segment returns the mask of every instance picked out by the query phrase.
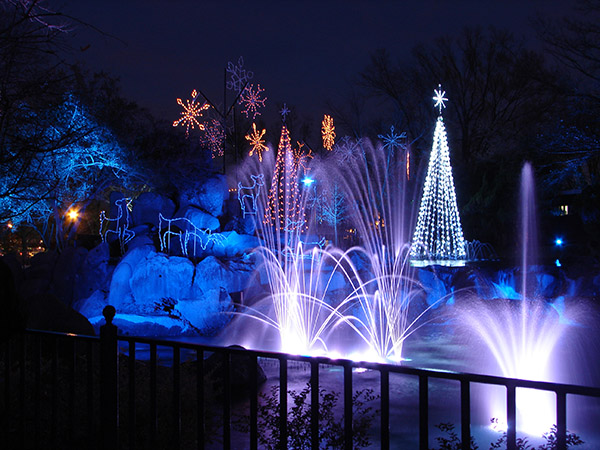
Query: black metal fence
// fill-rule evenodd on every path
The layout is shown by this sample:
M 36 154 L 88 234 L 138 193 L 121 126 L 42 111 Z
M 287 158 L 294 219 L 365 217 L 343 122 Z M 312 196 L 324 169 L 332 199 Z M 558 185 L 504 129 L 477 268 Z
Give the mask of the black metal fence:
M 320 372 L 323 366 L 339 368 L 344 379 L 341 395 L 343 447 L 353 449 L 353 383 L 356 369 L 366 369 L 378 374 L 379 394 L 378 441 L 382 449 L 396 448 L 390 438 L 390 406 L 394 401 L 390 388 L 390 374 L 398 374 L 416 379 L 418 384 L 418 448 L 429 449 L 430 380 L 455 380 L 460 386 L 460 436 L 463 449 L 469 449 L 471 432 L 471 392 L 473 384 L 497 385 L 506 389 L 507 449 L 517 449 L 517 421 L 516 389 L 524 388 L 553 392 L 556 397 L 556 449 L 567 449 L 567 400 L 570 395 L 600 398 L 600 388 L 512 379 L 491 376 L 421 369 L 392 365 L 283 354 L 117 335 L 117 329 L 112 323 L 114 308 L 105 309 L 107 324 L 102 327 L 100 338 L 29 330 L 3 344 L 0 379 L 3 385 L 0 447 L 8 449 L 18 448 L 103 449 L 172 448 L 258 448 L 260 428 L 259 415 L 259 360 L 278 361 L 278 438 L 283 449 L 288 447 L 288 417 L 291 406 L 288 395 L 288 367 L 296 361 L 308 367 L 310 391 L 310 423 L 306 425 L 312 449 L 319 449 Z M 245 413 L 246 432 L 242 436 L 234 435 L 238 408 Z M 599 423 L 600 417 L 589 418 Z

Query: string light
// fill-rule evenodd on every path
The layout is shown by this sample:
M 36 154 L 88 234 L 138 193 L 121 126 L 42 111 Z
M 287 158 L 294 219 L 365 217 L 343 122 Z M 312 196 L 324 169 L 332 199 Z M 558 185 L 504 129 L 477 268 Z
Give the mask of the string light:
M 252 125 L 252 132 L 245 136 L 245 139 L 248 140 L 252 148 L 249 153 L 249 156 L 253 156 L 254 153 L 256 153 L 258 157 L 260 162 L 262 162 L 262 151 L 268 151 L 268 147 L 264 145 L 265 141 L 262 139 L 266 132 L 265 128 L 260 132 L 257 130 L 255 122 Z
M 218 156 L 223 156 L 224 152 L 223 147 L 225 136 L 222 124 L 217 120 L 211 118 L 210 125 L 204 127 L 204 134 L 201 136 L 200 141 L 203 145 L 210 149 L 211 153 L 213 159 Z
M 192 100 L 186 100 L 186 104 L 179 98 L 177 98 L 177 102 L 183 109 L 180 119 L 173 122 L 173 127 L 176 127 L 180 125 L 186 126 L 186 137 L 189 136 L 189 129 L 197 126 L 199 130 L 204 130 L 204 125 L 199 122 L 196 118 L 202 117 L 202 112 L 210 108 L 210 105 L 206 102 L 201 105 L 196 102 L 198 98 L 198 94 L 196 90 L 193 90 L 191 94 Z
M 465 244 L 457 204 L 445 127 L 441 112 L 445 98 L 440 86 L 440 90 L 435 90 L 435 107 L 440 107 L 440 115 L 437 120 L 433 139 L 433 143 L 416 226 L 411 251 L 411 258 L 417 259 L 453 260 L 466 258 Z
M 250 176 L 254 183 L 250 186 L 243 186 L 241 182 L 238 182 L 238 197 L 244 218 L 247 214 L 256 215 L 257 211 L 257 199 L 259 196 L 261 187 L 264 186 L 264 177 L 263 173 L 258 175 L 250 175 Z M 251 209 L 246 208 L 247 199 L 250 199 Z
M 237 64 L 234 65 L 232 62 L 228 62 L 228 67 L 227 65 L 226 71 L 231 74 L 230 79 L 226 83 L 227 89 L 240 93 L 249 80 L 253 78 L 253 71 L 248 71 L 243 68 L 244 62 L 243 58 L 241 55 L 238 60 Z
M 239 103 L 240 105 L 244 105 L 244 109 L 242 111 L 247 118 L 251 113 L 254 120 L 256 116 L 261 114 L 258 110 L 259 107 L 264 107 L 267 98 L 261 98 L 261 94 L 265 90 L 260 88 L 260 84 L 257 85 L 257 89 L 254 91 L 254 85 L 250 83 L 244 90 L 240 96 Z
M 328 150 L 331 151 L 334 145 L 334 141 L 336 136 L 332 117 L 328 115 L 324 115 L 324 118 L 322 122 L 322 129 L 323 147 Z
M 302 227 L 305 223 L 301 206 L 299 186 L 299 172 L 301 168 L 306 169 L 306 160 L 312 156 L 303 152 L 301 144 L 297 150 L 292 149 L 288 128 L 283 124 L 275 166 L 270 188 L 264 222 L 269 225 L 279 224 L 280 229 L 290 232 L 290 227 Z M 284 105 L 283 116 L 289 112 Z
M 434 95 L 433 99 L 435 102 L 434 107 L 438 107 L 439 109 L 439 113 L 441 114 L 442 109 L 446 107 L 444 103 L 444 102 L 449 100 L 445 97 L 446 92 L 441 90 L 441 84 L 439 84 L 437 90 L 434 89 L 435 97 Z
M 116 234 L 120 244 L 121 253 L 124 254 L 126 244 L 135 237 L 135 232 L 129 229 L 130 219 L 131 198 L 122 198 L 114 202 L 117 207 L 117 216 L 114 218 L 106 217 L 106 211 L 100 211 L 100 234 L 102 242 L 106 242 L 106 238 L 107 234 Z M 113 223 L 115 229 L 110 229 Z M 106 222 L 107 226 L 103 227 Z
M 172 219 L 166 218 L 159 212 L 159 239 L 162 252 L 167 253 L 170 251 L 170 244 L 171 236 L 178 237 L 183 256 L 188 256 L 188 245 L 193 238 L 193 256 L 196 257 L 196 242 L 199 241 L 202 249 L 205 250 L 210 242 L 221 246 L 227 238 L 220 234 L 213 234 L 210 229 L 203 230 L 194 225 L 189 219 L 182 217 Z M 172 231 L 172 226 L 181 231 Z
M 406 147 L 401 140 L 406 138 L 406 131 L 399 134 L 396 133 L 393 124 L 390 128 L 390 132 L 386 135 L 377 135 L 383 142 L 383 149 L 389 149 L 393 155 L 394 151 L 399 148 L 404 148 Z

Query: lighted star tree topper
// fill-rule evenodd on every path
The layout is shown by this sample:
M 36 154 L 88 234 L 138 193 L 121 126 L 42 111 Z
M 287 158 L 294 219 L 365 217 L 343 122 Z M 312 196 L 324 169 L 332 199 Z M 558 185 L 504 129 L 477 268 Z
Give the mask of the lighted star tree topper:
M 247 118 L 251 115 L 254 120 L 256 116 L 261 114 L 257 109 L 265 106 L 266 97 L 261 98 L 261 93 L 265 91 L 261 88 L 259 83 L 257 86 L 255 91 L 254 89 L 254 85 L 250 83 L 244 90 L 241 94 L 238 103 L 243 106 L 242 113 L 244 113 Z
M 266 140 L 262 139 L 266 132 L 266 128 L 259 132 L 256 127 L 256 123 L 252 123 L 252 132 L 245 136 L 245 139 L 248 140 L 251 146 L 251 149 L 248 156 L 252 156 L 256 153 L 259 159 L 259 162 L 262 162 L 262 151 L 268 151 L 268 147 L 265 145 L 265 141 Z
M 198 117 L 202 117 L 202 112 L 211 107 L 207 102 L 201 104 L 197 102 L 198 96 L 199 96 L 197 91 L 193 90 L 191 94 L 192 99 L 188 100 L 184 103 L 181 98 L 177 98 L 177 103 L 183 108 L 180 119 L 173 122 L 173 127 L 176 127 L 180 125 L 186 126 L 186 137 L 189 136 L 189 132 L 190 128 L 198 127 L 199 130 L 204 130 L 204 125 L 198 121 Z
M 417 221 L 412 243 L 411 258 L 417 260 L 460 260 L 466 258 L 465 244 L 457 205 L 445 125 L 441 113 L 447 99 L 440 85 L 433 98 L 436 107 L 440 109 L 434 133 L 432 148 Z
M 331 151 L 334 145 L 335 141 L 336 134 L 335 133 L 335 129 L 332 117 L 328 115 L 324 115 L 324 118 L 322 122 L 322 129 L 323 147 L 328 150 Z

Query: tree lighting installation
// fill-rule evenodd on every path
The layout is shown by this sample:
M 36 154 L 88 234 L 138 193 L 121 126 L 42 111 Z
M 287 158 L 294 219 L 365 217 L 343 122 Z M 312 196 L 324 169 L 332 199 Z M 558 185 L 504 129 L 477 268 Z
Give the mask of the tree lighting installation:
M 411 252 L 411 258 L 417 260 L 458 260 L 466 258 L 465 244 L 457 204 L 445 127 L 441 111 L 445 106 L 444 102 L 448 100 L 440 85 L 433 98 L 435 106 L 439 108 L 439 115 L 436 123 L 431 154 L 423 191 L 416 228 L 414 233 Z

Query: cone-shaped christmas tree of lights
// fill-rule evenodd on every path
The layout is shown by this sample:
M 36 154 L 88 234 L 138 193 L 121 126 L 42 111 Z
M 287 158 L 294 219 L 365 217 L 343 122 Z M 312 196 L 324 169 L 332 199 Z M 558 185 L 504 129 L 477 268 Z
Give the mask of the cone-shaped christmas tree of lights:
M 421 201 L 417 223 L 413 238 L 411 253 L 412 259 L 451 260 L 466 259 L 465 244 L 457 204 L 445 127 L 441 112 L 446 99 L 440 85 L 433 98 L 440 113 L 435 128 L 431 153 Z
M 265 223 L 287 231 L 295 231 L 301 228 L 304 224 L 300 205 L 300 196 L 298 176 L 298 161 L 291 145 L 289 133 L 285 121 L 286 116 L 289 111 L 285 106 L 282 111 L 283 123 L 273 176 L 268 197 L 268 204 L 265 213 Z

